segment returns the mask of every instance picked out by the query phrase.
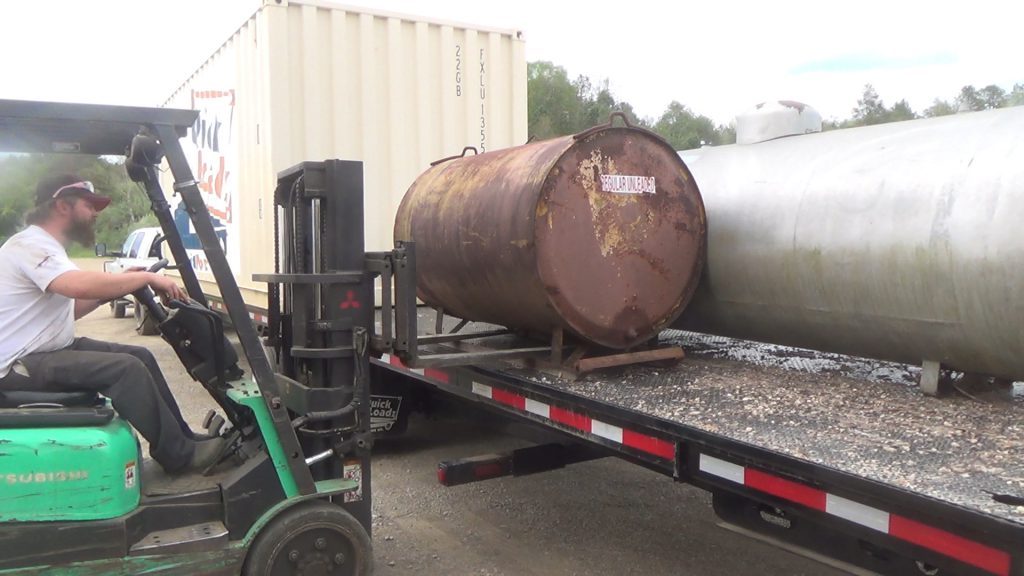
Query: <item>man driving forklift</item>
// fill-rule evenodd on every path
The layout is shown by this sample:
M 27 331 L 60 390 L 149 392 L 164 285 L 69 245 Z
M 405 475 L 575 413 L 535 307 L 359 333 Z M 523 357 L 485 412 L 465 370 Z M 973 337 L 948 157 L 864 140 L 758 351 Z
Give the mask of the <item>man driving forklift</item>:
M 219 457 L 224 439 L 197 437 L 187 425 L 153 355 L 146 348 L 110 343 L 74 336 L 74 322 L 105 302 L 150 286 L 166 302 L 172 299 L 188 301 L 187 294 L 170 278 L 149 272 L 134 271 L 117 274 L 80 270 L 68 257 L 66 250 L 73 241 L 88 247 L 94 243 L 96 217 L 112 200 L 96 193 L 92 183 L 68 174 L 42 179 L 36 190 L 35 207 L 26 218 L 28 226 L 0 246 L 0 375 L 0 389 L 48 392 L 95 391 L 109 398 L 115 410 L 148 441 L 152 458 L 171 474 L 205 469 Z

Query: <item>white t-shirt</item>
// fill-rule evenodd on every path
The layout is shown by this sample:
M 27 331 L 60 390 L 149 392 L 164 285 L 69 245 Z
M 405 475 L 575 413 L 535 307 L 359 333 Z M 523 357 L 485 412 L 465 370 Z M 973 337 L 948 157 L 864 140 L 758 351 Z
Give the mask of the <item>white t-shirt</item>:
M 6 376 L 15 361 L 31 353 L 53 351 L 70 346 L 74 337 L 74 299 L 45 291 L 53 280 L 65 272 L 79 270 L 68 258 L 65 248 L 52 236 L 42 228 L 32 225 L 8 239 L 0 248 L 0 378 Z

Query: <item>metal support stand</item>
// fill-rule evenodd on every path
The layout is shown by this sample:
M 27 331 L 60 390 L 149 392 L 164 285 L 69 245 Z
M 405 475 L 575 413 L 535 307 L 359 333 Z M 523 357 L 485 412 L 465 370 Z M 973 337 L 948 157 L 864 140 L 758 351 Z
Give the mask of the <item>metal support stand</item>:
M 463 319 L 454 327 L 448 332 L 451 334 L 455 334 L 461 331 L 464 327 L 470 323 L 470 321 Z
M 444 310 L 441 308 L 436 308 L 436 314 L 434 334 L 442 334 L 443 332 L 444 316 L 445 318 Z
M 380 332 L 371 333 L 371 341 L 377 351 L 396 354 L 407 367 L 414 368 L 456 366 L 523 358 L 536 365 L 544 365 L 553 370 L 577 376 L 597 369 L 649 362 L 673 362 L 685 357 L 682 349 L 677 346 L 654 347 L 630 352 L 598 353 L 588 358 L 587 353 L 595 350 L 582 343 L 569 344 L 566 332 L 561 326 L 553 331 L 547 344 L 534 346 L 532 341 L 519 338 L 510 330 L 504 328 L 461 332 L 470 322 L 463 318 L 446 334 L 444 329 L 445 311 L 435 309 L 433 335 L 420 335 L 417 328 L 419 318 L 416 303 L 415 245 L 411 242 L 400 243 L 390 252 L 371 253 L 366 255 L 366 269 L 372 274 L 381 278 L 383 304 L 381 313 Z M 569 348 L 574 350 L 566 360 L 564 355 Z
M 936 397 L 944 395 L 950 391 L 948 383 L 942 382 L 941 373 L 941 364 L 936 361 L 926 360 L 922 362 L 922 370 L 920 378 L 920 388 L 925 395 Z
M 551 356 L 550 360 L 552 364 L 557 365 L 562 364 L 562 359 L 564 340 L 564 330 L 560 327 L 554 330 L 552 334 Z

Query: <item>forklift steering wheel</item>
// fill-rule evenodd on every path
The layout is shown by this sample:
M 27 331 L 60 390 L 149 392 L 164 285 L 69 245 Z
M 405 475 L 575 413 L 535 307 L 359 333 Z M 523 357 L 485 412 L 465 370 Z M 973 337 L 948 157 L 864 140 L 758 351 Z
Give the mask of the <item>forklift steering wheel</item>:
M 169 263 L 168 259 L 164 258 L 158 261 L 148 268 L 146 271 L 151 273 L 156 272 L 166 267 Z
M 162 323 L 167 317 L 167 312 L 156 300 L 155 294 L 149 286 L 146 286 L 132 293 L 139 304 L 145 306 L 148 311 L 158 323 Z M 156 272 L 166 267 L 169 263 L 168 259 L 163 258 L 148 268 L 146 272 Z

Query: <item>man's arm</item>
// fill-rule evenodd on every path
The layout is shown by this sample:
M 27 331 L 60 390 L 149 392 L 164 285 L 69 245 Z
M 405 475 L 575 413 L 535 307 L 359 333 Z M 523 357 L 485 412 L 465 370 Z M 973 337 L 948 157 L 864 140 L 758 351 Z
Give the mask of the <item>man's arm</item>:
M 54 278 L 46 288 L 48 292 L 56 293 L 77 300 L 94 300 L 105 301 L 122 297 L 148 285 L 164 298 L 186 300 L 188 295 L 171 279 L 158 274 L 147 272 L 129 272 L 114 274 L 100 272 L 75 270 L 65 272 Z
M 79 319 L 90 313 L 101 305 L 102 301 L 97 299 L 76 299 L 75 301 L 74 316 L 75 320 Z
M 96 299 L 75 299 L 74 318 L 77 320 L 87 315 L 100 306 L 109 301 L 105 301 Z M 144 266 L 128 268 L 126 271 L 131 272 L 146 271 Z

